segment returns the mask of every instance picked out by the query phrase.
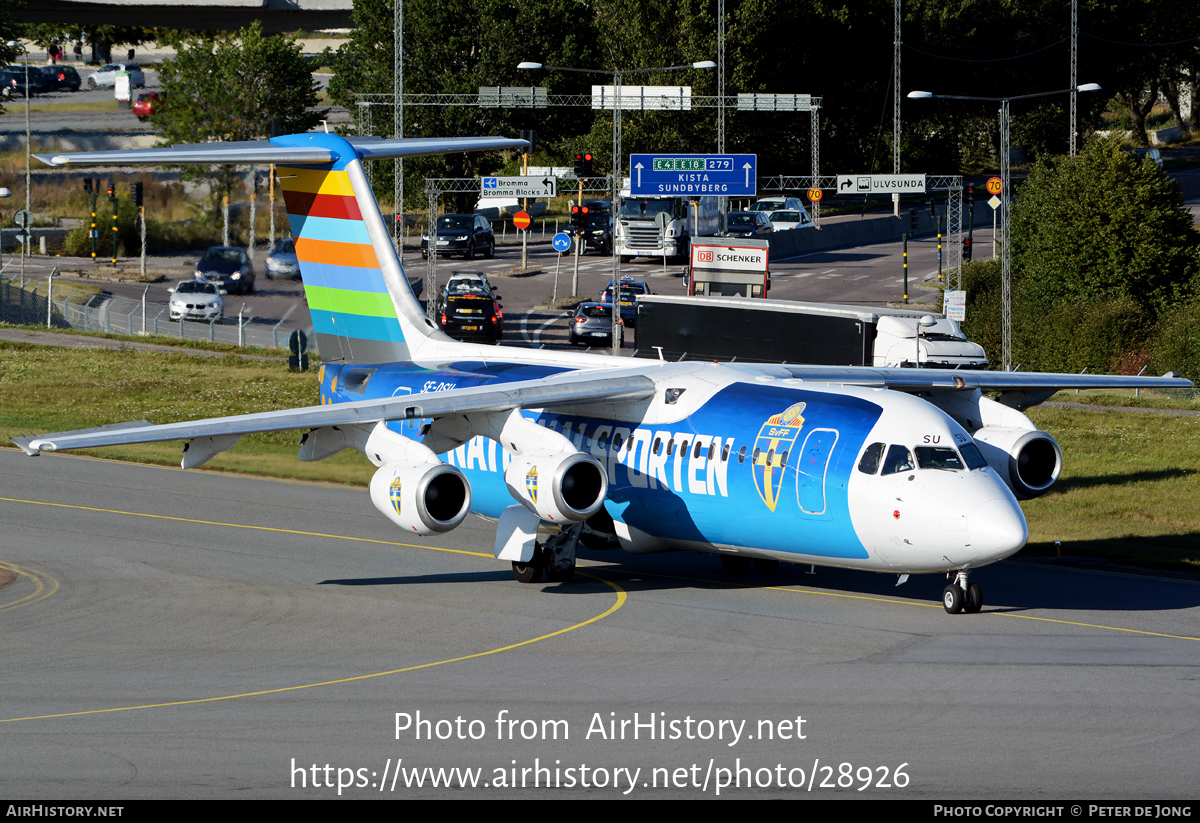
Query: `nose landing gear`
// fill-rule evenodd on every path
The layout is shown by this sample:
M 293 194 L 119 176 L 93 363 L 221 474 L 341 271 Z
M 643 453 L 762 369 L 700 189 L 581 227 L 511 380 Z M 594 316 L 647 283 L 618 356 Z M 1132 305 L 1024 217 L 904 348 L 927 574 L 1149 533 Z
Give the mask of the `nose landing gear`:
M 981 588 L 977 583 L 968 583 L 968 573 L 964 571 L 959 571 L 956 576 L 955 581 L 944 588 L 942 600 L 945 609 L 949 614 L 968 613 L 977 613 L 981 610 L 983 603 Z

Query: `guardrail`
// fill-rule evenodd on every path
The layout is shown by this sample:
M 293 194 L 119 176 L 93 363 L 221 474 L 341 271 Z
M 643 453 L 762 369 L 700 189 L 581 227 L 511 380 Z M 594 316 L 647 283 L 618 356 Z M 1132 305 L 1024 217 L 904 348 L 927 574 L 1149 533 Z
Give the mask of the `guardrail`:
M 286 348 L 290 332 L 299 326 L 284 327 L 291 311 L 274 323 L 247 314 L 208 321 L 171 320 L 168 303 L 130 299 L 83 289 L 74 284 L 54 282 L 53 269 L 31 273 L 28 262 L 24 283 L 18 277 L 0 273 L 0 322 L 16 325 L 74 329 L 112 334 L 169 336 L 187 340 L 205 340 L 243 347 Z M 310 351 L 316 353 L 316 339 L 310 327 L 305 329 L 310 341 Z

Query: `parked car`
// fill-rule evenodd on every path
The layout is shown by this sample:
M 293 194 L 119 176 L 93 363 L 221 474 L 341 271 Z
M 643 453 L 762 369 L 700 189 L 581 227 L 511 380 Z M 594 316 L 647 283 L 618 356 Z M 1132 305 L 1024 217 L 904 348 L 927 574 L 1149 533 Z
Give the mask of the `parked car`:
M 473 259 L 478 252 L 486 258 L 493 258 L 495 251 L 495 239 L 494 232 L 489 221 L 481 215 L 466 215 L 448 214 L 437 218 L 435 246 L 437 254 L 462 254 L 465 259 Z M 428 233 L 422 235 L 421 244 L 422 257 L 427 259 L 429 239 Z
M 46 79 L 52 90 L 65 90 L 77 93 L 82 83 L 80 76 L 74 67 L 66 65 L 39 66 L 39 71 Z
M 147 92 L 138 95 L 132 106 L 133 113 L 138 117 L 139 121 L 145 122 L 150 117 L 160 112 L 164 101 L 162 93 L 156 92 Z
M 772 223 L 767 212 L 730 212 L 727 216 L 726 224 L 727 228 L 726 235 L 736 237 L 760 237 L 773 231 Z
M 193 279 L 202 282 L 215 284 L 231 293 L 248 294 L 253 292 L 255 278 L 253 266 L 245 250 L 234 247 L 213 247 L 208 249 L 197 264 Z
M 116 76 L 119 72 L 129 72 L 131 87 L 140 88 L 145 87 L 145 77 L 140 65 L 133 63 L 112 63 L 102 67 L 87 77 L 87 85 L 89 89 L 115 86 Z
M 24 66 L 10 66 L 0 70 L 0 96 L 6 99 L 24 98 L 26 94 L 26 78 L 27 74 Z M 28 72 L 29 96 L 46 93 L 52 90 L 52 86 L 36 67 L 30 67 Z
M 481 291 L 474 290 L 465 292 L 457 292 L 447 295 L 438 315 L 439 328 L 453 338 L 465 341 L 498 342 L 503 337 L 503 313 L 495 297 Z
M 769 219 L 774 231 L 790 230 L 808 227 L 812 225 L 812 221 L 806 210 L 783 210 L 770 213 Z
M 569 326 L 569 340 L 572 345 L 588 345 L 594 342 L 610 345 L 612 336 L 612 305 L 593 302 L 584 302 L 578 306 Z
M 632 328 L 636 322 L 636 302 L 638 296 L 652 293 L 645 281 L 634 280 L 628 277 L 623 277 L 620 286 L 620 309 L 622 322 Z M 612 304 L 613 282 L 612 280 L 601 293 L 600 303 Z
M 171 320 L 183 319 L 212 321 L 221 319 L 223 315 L 223 304 L 222 295 L 225 291 L 218 288 L 216 284 L 193 280 L 191 281 L 182 281 L 174 288 L 170 289 L 169 314 Z
M 290 238 L 277 240 L 268 254 L 265 266 L 265 272 L 268 279 L 285 278 L 300 278 L 300 270 L 294 240 Z

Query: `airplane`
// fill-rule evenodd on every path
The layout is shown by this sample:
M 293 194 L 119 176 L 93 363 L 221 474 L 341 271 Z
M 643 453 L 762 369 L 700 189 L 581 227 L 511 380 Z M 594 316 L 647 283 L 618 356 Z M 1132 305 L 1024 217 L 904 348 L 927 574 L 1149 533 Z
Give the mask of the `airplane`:
M 1064 388 L 1192 386 L 1179 378 L 947 370 L 633 360 L 601 354 L 502 347 L 453 341 L 428 320 L 404 273 L 363 167 L 364 161 L 460 151 L 520 148 L 524 141 L 501 138 L 407 139 L 349 138 L 315 132 L 256 141 L 36 156 L 48 165 L 214 163 L 276 163 L 321 357 L 317 406 L 160 425 L 139 421 L 94 429 L 21 437 L 14 441 L 27 453 L 185 439 L 182 468 L 198 467 L 251 432 L 300 430 L 299 460 L 314 461 L 354 448 L 377 467 L 368 488 L 373 506 L 406 534 L 429 535 L 451 531 L 472 512 L 498 521 L 493 552 L 522 583 L 567 582 L 575 571 L 577 546 L 641 553 L 687 550 L 716 554 L 727 571 L 772 570 L 782 561 L 892 573 L 901 584 L 913 573 L 945 573 L 944 609 L 951 614 L 980 612 L 984 596 L 970 572 L 1018 552 L 1028 540 L 1028 527 L 1017 500 L 1045 494 L 1061 474 L 1062 449 L 1022 412 Z

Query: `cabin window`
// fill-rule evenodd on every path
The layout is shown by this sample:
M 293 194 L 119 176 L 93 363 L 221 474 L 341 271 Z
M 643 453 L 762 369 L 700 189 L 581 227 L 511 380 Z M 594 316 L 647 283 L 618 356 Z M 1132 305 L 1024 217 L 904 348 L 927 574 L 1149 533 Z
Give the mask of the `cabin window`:
M 960 450 L 968 468 L 974 470 L 984 468 L 988 465 L 977 447 L 974 443 L 968 443 L 962 445 Z
M 917 446 L 915 450 L 918 466 L 923 469 L 962 470 L 964 466 L 958 454 L 953 448 L 943 447 L 935 447 Z
M 880 442 L 876 442 L 868 446 L 864 452 L 858 464 L 858 470 L 863 473 L 873 475 L 877 473 L 879 469 L 886 445 Z
M 656 437 L 653 444 L 653 454 L 658 455 L 661 453 L 661 449 L 662 443 L 661 438 Z
M 893 444 L 888 449 L 884 462 L 882 474 L 888 475 L 911 470 L 915 468 L 911 453 L 905 446 Z
M 744 444 L 739 450 L 738 456 L 738 460 L 739 464 L 743 464 L 746 456 L 747 448 Z
M 612 444 L 613 446 L 613 450 L 616 451 L 620 449 L 622 444 L 622 437 L 620 433 L 616 433 L 613 438 Z
M 730 454 L 731 448 L 730 444 L 727 442 L 724 446 L 722 450 L 722 462 L 727 462 Z
M 707 459 L 710 461 L 714 459 L 715 453 L 715 443 L 710 443 L 707 455 Z
M 698 459 L 701 453 L 702 443 L 697 439 L 693 452 L 693 458 Z
M 672 456 L 674 452 L 675 442 L 672 437 L 667 444 L 667 455 Z

